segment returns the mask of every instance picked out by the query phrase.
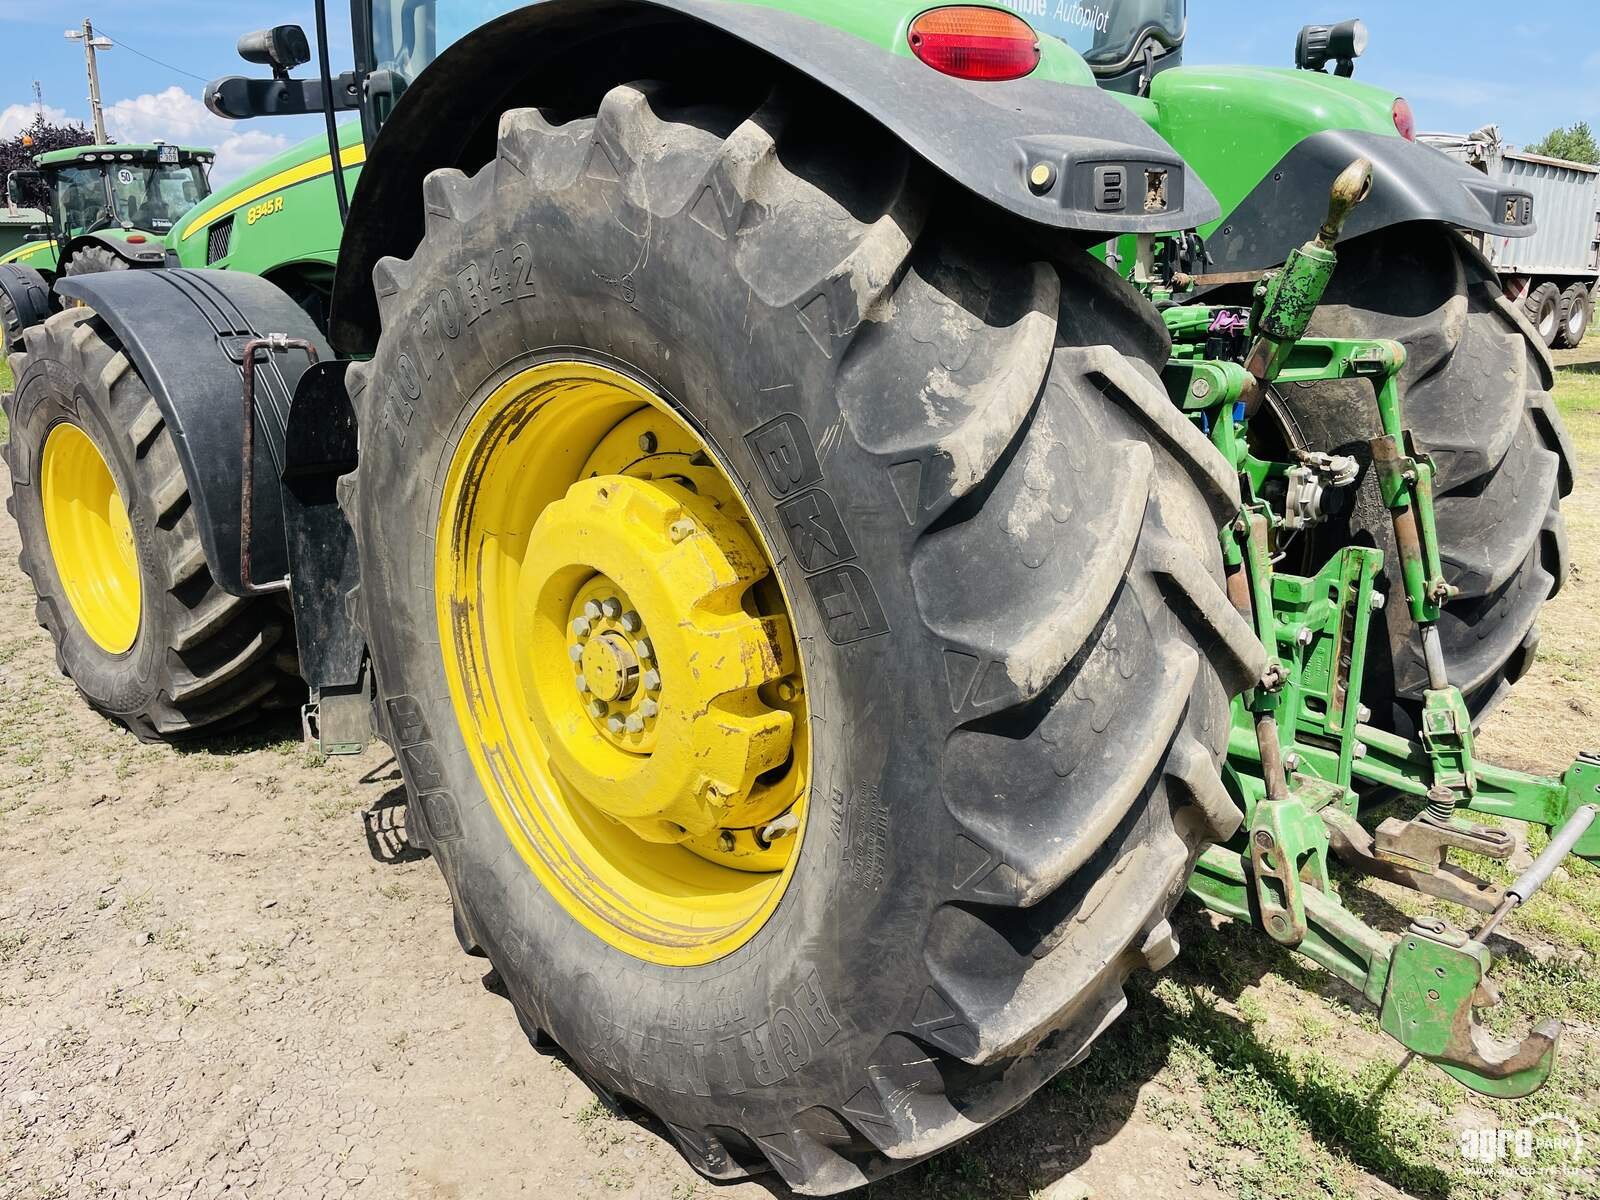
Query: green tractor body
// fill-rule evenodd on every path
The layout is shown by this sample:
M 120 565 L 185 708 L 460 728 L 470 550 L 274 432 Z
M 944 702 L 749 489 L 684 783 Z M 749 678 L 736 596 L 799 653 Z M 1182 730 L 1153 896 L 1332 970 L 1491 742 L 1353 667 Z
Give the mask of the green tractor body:
M 65 669 L 92 703 L 147 740 L 234 726 L 299 688 L 307 737 L 331 754 L 386 740 L 407 783 L 409 831 L 444 871 L 463 949 L 491 958 L 531 1039 L 560 1045 L 595 1088 L 652 1110 L 694 1168 L 718 1181 L 774 1170 L 799 1194 L 836 1194 L 928 1157 L 1002 1116 L 1082 1055 L 1123 1006 L 1129 972 L 1163 967 L 1179 951 L 1169 915 L 1185 890 L 1350 984 L 1399 1044 L 1491 1098 L 1525 1096 L 1550 1076 L 1560 1024 L 1496 1042 L 1473 1016 L 1494 995 L 1488 939 L 1568 853 L 1597 859 L 1595 761 L 1543 779 L 1479 761 L 1473 728 L 1532 661 L 1539 607 L 1567 572 L 1559 505 L 1573 474 L 1543 352 L 1457 229 L 1517 236 L 1532 228 L 1531 199 L 1412 143 L 1398 97 L 1347 79 L 1360 30 L 1308 26 L 1297 72 L 1182 66 L 1182 3 L 1113 4 L 1070 44 L 1027 26 L 1033 2 L 928 9 L 896 0 L 555 0 L 530 4 L 354 0 L 355 69 L 296 79 L 312 49 L 295 26 L 248 35 L 240 51 L 274 76 L 217 80 L 206 102 L 228 118 L 322 112 L 343 164 L 309 143 L 195 208 L 167 236 L 182 268 L 65 280 L 69 308 L 12 336 L 11 475 L 27 570 Z M 1425 916 L 1394 937 L 1345 909 L 1330 880 L 1329 860 L 1484 914 L 1475 931 Z M 1510 859 L 1516 841 L 1469 812 L 1547 826 L 1550 845 L 1509 887 L 1480 878 L 1451 855 Z M 34 302 L 0 266 L 0 296 L 18 313 Z
M 97 248 L 130 265 L 162 264 L 166 260 L 161 245 L 182 215 L 210 194 L 208 175 L 215 154 L 211 150 L 160 144 L 91 145 L 44 153 L 35 157 L 35 172 L 14 174 L 13 201 L 21 202 L 29 182 L 39 184 L 48 221 L 42 235 L 0 258 L 0 264 L 14 263 L 27 266 L 49 278 L 59 274 L 83 250 Z M 32 180 L 16 178 L 30 173 Z
M 326 137 L 314 137 L 289 149 L 216 192 L 177 221 L 164 239 L 182 267 L 227 269 L 261 275 L 287 291 L 323 325 L 342 233 L 332 176 L 333 165 Z M 340 130 L 341 155 L 349 187 L 353 187 L 366 153 L 359 122 L 347 122 Z

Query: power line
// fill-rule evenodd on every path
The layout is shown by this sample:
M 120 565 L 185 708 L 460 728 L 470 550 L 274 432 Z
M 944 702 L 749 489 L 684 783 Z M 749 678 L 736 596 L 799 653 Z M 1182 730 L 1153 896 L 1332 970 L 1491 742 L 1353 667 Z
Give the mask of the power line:
M 212 82 L 207 78 L 166 62 L 133 47 L 110 33 L 101 26 L 100 33 L 110 38 L 118 47 L 159 66 L 203 83 Z

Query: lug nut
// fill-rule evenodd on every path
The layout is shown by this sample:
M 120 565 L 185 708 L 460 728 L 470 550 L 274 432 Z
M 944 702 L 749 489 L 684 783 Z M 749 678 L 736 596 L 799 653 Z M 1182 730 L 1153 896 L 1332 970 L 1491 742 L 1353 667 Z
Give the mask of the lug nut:
M 586 708 L 587 711 L 592 718 L 599 719 L 605 717 L 608 711 L 608 707 L 606 703 L 596 699 L 590 701 Z
M 646 454 L 651 454 L 655 452 L 658 446 L 658 439 L 654 433 L 647 431 L 640 435 L 638 442 L 639 449 Z
M 695 532 L 695 527 L 693 522 L 687 519 L 681 519 L 672 523 L 668 531 L 671 541 L 676 544 L 682 542 Z
M 572 626 L 572 630 L 575 636 L 583 638 L 588 636 L 592 627 L 592 623 L 588 618 L 580 616 L 573 621 Z
M 792 678 L 783 678 L 776 686 L 776 693 L 779 699 L 786 703 L 793 702 L 799 695 L 799 688 Z
M 646 719 L 653 719 L 660 713 L 660 706 L 654 699 L 646 698 L 639 706 L 638 710 L 641 716 Z
M 642 620 L 637 612 L 631 610 L 621 615 L 620 619 L 623 629 L 629 633 L 637 633 L 642 627 Z
M 621 603 L 616 597 L 608 597 L 600 603 L 601 612 L 606 618 L 614 620 L 621 615 Z
M 583 657 L 584 651 L 582 646 L 578 644 L 573 644 L 569 646 L 569 659 L 575 663 L 580 662 Z
M 652 692 L 656 692 L 660 690 L 661 686 L 661 678 L 660 673 L 653 669 L 648 671 L 643 675 L 642 682 L 646 690 Z
M 645 718 L 636 712 L 626 717 L 625 726 L 627 732 L 636 734 L 642 732 L 645 726 Z
M 607 730 L 614 735 L 619 735 L 625 730 L 625 723 L 621 717 L 613 715 L 607 719 L 606 724 Z
M 718 841 L 719 847 L 724 853 L 732 853 L 736 847 L 736 839 L 734 835 L 731 831 L 724 830 L 719 835 Z
M 638 657 L 642 660 L 653 660 L 654 656 L 653 648 L 653 644 L 650 639 L 646 638 L 640 640 L 635 643 L 635 651 Z
M 597 601 L 591 600 L 585 604 L 583 612 L 585 617 L 592 621 L 600 619 L 603 614 L 601 606 Z
M 589 689 L 589 685 L 587 679 L 583 674 L 579 674 L 576 679 L 576 686 L 579 693 L 584 694 L 588 693 Z

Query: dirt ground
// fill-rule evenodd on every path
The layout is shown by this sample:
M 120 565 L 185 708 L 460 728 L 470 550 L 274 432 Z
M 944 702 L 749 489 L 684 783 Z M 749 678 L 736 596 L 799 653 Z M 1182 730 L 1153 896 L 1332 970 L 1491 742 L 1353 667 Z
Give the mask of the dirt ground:
M 776 1182 L 712 1188 L 685 1166 L 657 1128 L 606 1110 L 561 1059 L 529 1048 L 484 961 L 460 954 L 439 874 L 404 838 L 404 794 L 386 753 L 316 763 L 287 722 L 222 744 L 182 750 L 141 746 L 91 713 L 58 672 L 16 561 L 15 527 L 0 520 L 0 1011 L 0 1197 L 615 1197 L 748 1200 L 785 1193 Z M 1129 1012 L 1090 1059 L 1009 1120 L 954 1153 L 869 1191 L 875 1197 L 1005 1198 L 1073 1194 L 1068 1172 L 1097 1196 L 1599 1195 L 1592 1173 L 1517 1182 L 1461 1166 L 1459 1131 L 1559 1110 L 1595 1129 L 1600 1032 L 1592 874 L 1577 867 L 1509 948 L 1508 1021 L 1574 1011 L 1562 1070 L 1542 1101 L 1497 1110 L 1418 1062 L 1399 1071 L 1400 1055 L 1342 987 L 1263 948 L 1255 936 L 1187 911 L 1181 923 L 1187 953 L 1165 980 L 1139 980 Z M 1549 613 L 1540 665 L 1483 737 L 1484 751 L 1514 765 L 1556 771 L 1596 732 L 1595 631 L 1600 566 L 1600 341 L 1562 383 L 1585 397 L 1567 409 L 1581 448 L 1579 491 L 1568 505 L 1576 575 Z M 1400 903 L 1379 889 L 1345 889 L 1370 907 Z

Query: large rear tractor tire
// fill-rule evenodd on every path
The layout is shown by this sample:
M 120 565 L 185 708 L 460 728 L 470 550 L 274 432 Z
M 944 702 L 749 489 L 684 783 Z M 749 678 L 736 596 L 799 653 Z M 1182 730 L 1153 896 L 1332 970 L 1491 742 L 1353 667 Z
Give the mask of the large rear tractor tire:
M 1447 581 L 1461 590 L 1445 607 L 1439 629 L 1450 680 L 1462 689 L 1474 718 L 1485 716 L 1532 664 L 1538 640 L 1537 614 L 1566 578 L 1568 558 L 1559 500 L 1572 489 L 1572 453 L 1551 395 L 1551 362 L 1536 333 L 1503 292 L 1492 270 L 1461 236 L 1437 226 L 1415 225 L 1374 234 L 1341 247 L 1339 268 L 1311 329 L 1318 336 L 1392 338 L 1403 343 L 1409 356 L 1400 381 L 1406 423 L 1438 468 L 1436 513 Z M 1366 469 L 1346 510 L 1309 543 L 1314 559 L 1352 542 L 1376 545 L 1387 552 L 1384 620 L 1374 620 L 1363 699 L 1380 727 L 1414 733 L 1427 676 L 1417 631 L 1409 616 L 1395 554 L 1393 528 L 1372 471 Z M 1312 448 L 1336 450 L 1370 463 L 1367 439 L 1380 431 L 1370 383 L 1292 386 L 1281 393 L 1292 423 Z
M 138 372 L 91 309 L 80 307 L 53 316 L 28 334 L 26 353 L 13 354 L 17 388 L 5 407 L 11 435 L 5 452 L 13 489 L 8 505 L 21 534 L 20 566 L 34 584 L 37 617 L 55 642 L 58 664 L 95 708 L 125 725 L 143 741 L 167 739 L 246 720 L 274 695 L 281 678 L 272 656 L 286 637 L 286 618 L 268 602 L 235 598 L 216 586 L 207 567 L 173 437 Z
M 503 116 L 497 157 L 474 176 L 438 171 L 425 184 L 426 233 L 413 258 L 375 268 L 383 331 L 374 359 L 349 373 L 362 431 L 361 468 L 342 490 L 360 543 L 361 597 L 385 722 L 410 789 L 413 818 L 449 884 L 462 944 L 491 958 L 528 1030 L 552 1037 L 596 1086 L 652 1110 L 696 1169 L 719 1180 L 774 1168 L 798 1192 L 831 1195 L 920 1160 L 1004 1115 L 1073 1061 L 1123 1008 L 1126 976 L 1176 953 L 1168 916 L 1202 844 L 1231 835 L 1242 818 L 1219 778 L 1232 694 L 1260 676 L 1262 651 L 1225 597 L 1217 531 L 1239 503 L 1231 474 L 1158 384 L 1166 337 L 1153 310 L 1091 257 L 1067 245 L 1033 250 L 997 213 L 971 210 L 888 135 L 818 95 L 717 100 L 644 83 L 612 89 L 595 115 L 554 126 L 536 109 Z

